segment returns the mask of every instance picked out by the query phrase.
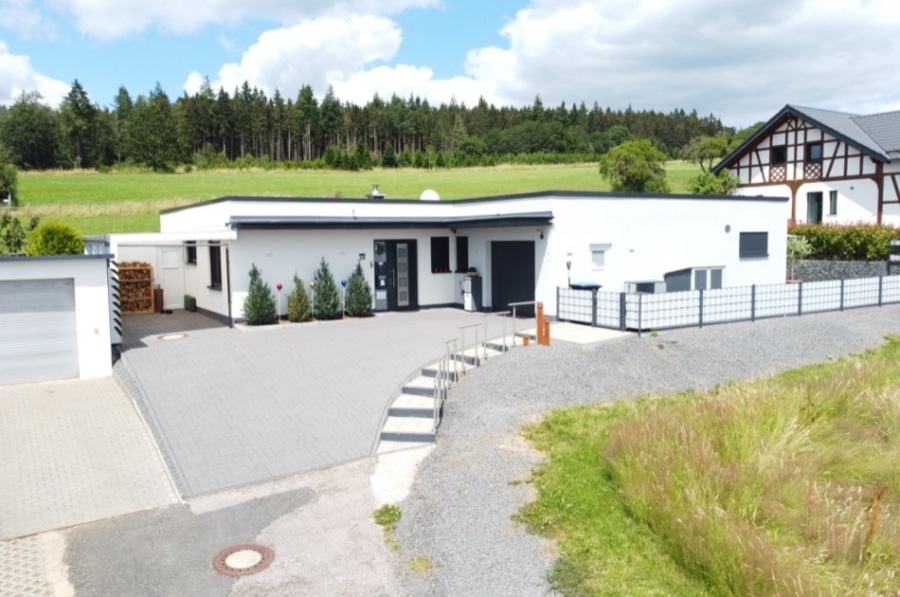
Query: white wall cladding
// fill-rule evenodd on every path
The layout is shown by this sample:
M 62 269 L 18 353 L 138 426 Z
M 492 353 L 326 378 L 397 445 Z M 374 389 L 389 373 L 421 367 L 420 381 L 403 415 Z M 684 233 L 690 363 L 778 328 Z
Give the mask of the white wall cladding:
M 24 258 L 0 258 L 0 281 L 72 280 L 75 304 L 75 332 L 77 337 L 78 377 L 83 379 L 109 376 L 112 372 L 107 262 L 106 256 L 101 255 Z M 4 345 L 5 350 L 16 351 L 14 346 Z

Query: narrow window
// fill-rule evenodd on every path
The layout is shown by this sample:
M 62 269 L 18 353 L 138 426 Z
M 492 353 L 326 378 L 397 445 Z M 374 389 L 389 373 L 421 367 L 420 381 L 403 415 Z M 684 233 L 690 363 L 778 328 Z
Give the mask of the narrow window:
M 740 258 L 751 258 L 768 257 L 768 232 L 741 232 L 739 240 L 739 254 Z
M 771 152 L 771 166 L 778 166 L 785 165 L 787 160 L 787 147 L 785 145 L 772 147 Z
M 222 286 L 221 248 L 218 244 L 210 244 L 209 248 L 210 270 L 210 289 L 221 290 Z
M 807 144 L 806 149 L 806 162 L 822 162 L 822 144 L 818 142 Z
M 592 268 L 595 269 L 603 269 L 605 266 L 605 260 L 606 252 L 611 248 L 611 244 L 590 244 Z
M 450 272 L 450 268 L 449 257 L 450 253 L 449 246 L 449 237 L 431 237 L 431 269 L 432 273 L 446 273 Z
M 831 190 L 829 193 L 829 215 L 837 215 L 837 211 L 838 193 L 836 190 Z
M 467 271 L 469 266 L 468 253 L 468 236 L 462 236 L 456 238 L 456 271 L 462 273 Z
M 197 252 L 196 241 L 186 241 L 186 249 L 185 253 L 186 257 L 186 263 L 196 265 L 197 263 Z
M 822 222 L 823 208 L 823 196 L 822 192 L 811 192 L 807 194 L 807 223 L 812 224 L 818 224 Z

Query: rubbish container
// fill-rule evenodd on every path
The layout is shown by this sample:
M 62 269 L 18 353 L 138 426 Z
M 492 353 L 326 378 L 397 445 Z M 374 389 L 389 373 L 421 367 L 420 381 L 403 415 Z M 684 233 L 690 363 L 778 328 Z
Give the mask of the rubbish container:
M 154 305 L 156 313 L 163 313 L 163 289 L 158 287 L 154 289 Z
M 590 282 L 578 282 L 574 283 L 570 283 L 570 289 L 586 290 L 590 290 L 595 291 L 601 288 L 601 285 L 596 283 Z

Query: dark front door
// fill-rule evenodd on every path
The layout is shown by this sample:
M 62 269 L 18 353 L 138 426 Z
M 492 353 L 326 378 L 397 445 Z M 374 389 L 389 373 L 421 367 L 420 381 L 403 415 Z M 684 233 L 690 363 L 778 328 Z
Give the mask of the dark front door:
M 375 310 L 406 310 L 418 308 L 417 295 L 417 256 L 415 240 L 376 240 L 374 244 L 375 264 Z
M 823 192 L 811 192 L 807 194 L 808 202 L 808 213 L 807 222 L 810 224 L 818 224 L 822 222 L 823 208 Z
M 492 307 L 493 311 L 503 311 L 510 310 L 509 303 L 535 300 L 535 243 L 531 241 L 496 241 L 491 243 L 491 273 Z M 534 316 L 534 307 L 530 305 L 516 308 L 517 315 Z

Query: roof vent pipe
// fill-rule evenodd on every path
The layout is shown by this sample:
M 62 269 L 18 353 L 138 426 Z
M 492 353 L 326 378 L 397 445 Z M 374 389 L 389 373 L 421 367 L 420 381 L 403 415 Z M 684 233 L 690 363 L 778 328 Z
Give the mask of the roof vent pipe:
M 378 189 L 378 184 L 374 184 L 371 192 L 369 195 L 369 200 L 385 200 L 385 195 Z

